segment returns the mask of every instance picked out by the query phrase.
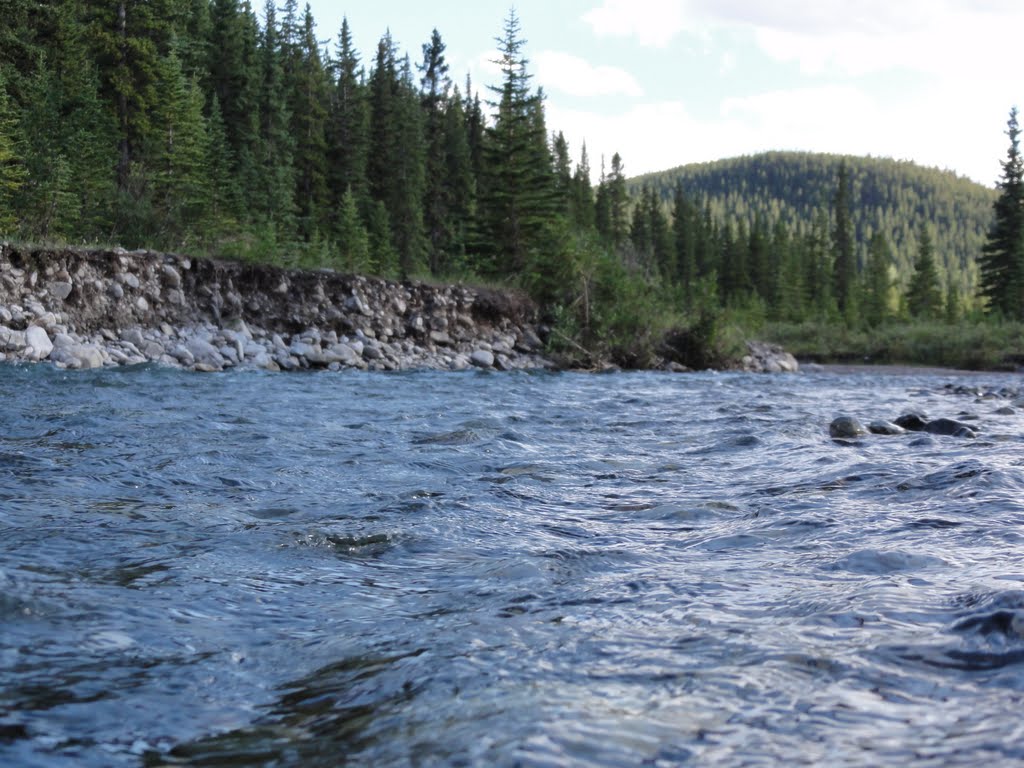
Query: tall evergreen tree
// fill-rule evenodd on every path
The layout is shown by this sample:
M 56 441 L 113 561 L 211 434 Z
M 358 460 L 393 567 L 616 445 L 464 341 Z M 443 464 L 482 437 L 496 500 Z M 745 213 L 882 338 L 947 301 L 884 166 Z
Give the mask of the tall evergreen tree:
M 1009 319 L 1024 319 L 1024 160 L 1021 155 L 1018 111 L 1015 106 L 1010 113 L 1006 132 L 1010 142 L 1006 158 L 1002 163 L 1003 175 L 997 186 L 1000 193 L 993 207 L 994 220 L 979 260 L 981 293 L 987 301 L 988 309 Z
M 501 86 L 490 86 L 497 99 L 490 103 L 495 110 L 493 126 L 488 129 L 484 147 L 487 178 L 481 199 L 491 254 L 491 271 L 503 275 L 516 275 L 522 272 L 532 251 L 543 248 L 547 226 L 557 207 L 550 156 L 547 145 L 547 132 L 543 117 L 543 93 L 532 91 L 523 50 L 525 42 L 520 36 L 520 24 L 515 12 L 511 10 L 506 20 L 502 37 L 497 39 L 500 58 L 495 62 L 500 68 L 503 80 Z
M 293 227 L 295 210 L 294 201 L 295 190 L 293 160 L 295 143 L 290 130 L 290 116 L 285 91 L 283 53 L 274 0 L 267 0 L 265 8 L 265 20 L 259 52 L 260 85 L 258 115 L 259 120 L 257 165 L 260 183 L 254 188 L 246 190 L 248 194 L 256 197 L 261 221 L 277 236 L 289 233 Z M 243 174 L 238 177 L 244 182 Z
M 833 264 L 833 292 L 840 314 L 848 321 L 853 319 L 855 311 L 855 287 L 857 270 L 851 211 L 852 201 L 849 174 L 845 160 L 840 163 L 835 195 L 833 201 L 834 228 L 832 234 Z
M 918 231 L 918 251 L 915 263 L 915 270 L 907 287 L 906 300 L 908 310 L 913 318 L 928 319 L 936 319 L 940 315 L 944 305 L 941 287 L 935 261 L 931 235 L 926 225 L 922 223 Z
M 297 31 L 298 38 L 287 42 L 287 49 L 290 53 L 290 62 L 286 71 L 291 75 L 285 81 L 285 91 L 291 95 L 291 131 L 294 141 L 295 202 L 299 235 L 308 242 L 315 239 L 327 229 L 327 194 L 326 177 L 327 147 L 326 132 L 328 93 L 328 83 L 315 34 L 315 24 L 308 2 Z
M 17 124 L 9 100 L 2 72 L 0 72 L 0 233 L 7 234 L 12 231 L 17 219 L 14 207 L 14 198 L 24 181 L 25 171 L 17 146 Z
M 157 87 L 161 59 L 168 51 L 173 29 L 174 3 L 170 0 L 83 0 L 84 11 L 105 94 L 112 104 L 118 127 L 117 181 L 119 190 L 135 198 L 140 197 L 145 182 L 137 177 L 145 161 L 147 143 L 151 137 L 151 114 L 160 97 Z M 136 181 L 132 182 L 133 169 L 136 173 Z
M 454 271 L 461 271 L 467 268 L 467 248 L 471 240 L 476 208 L 476 185 L 472 170 L 471 150 L 466 129 L 466 116 L 461 95 L 456 87 L 445 114 L 445 160 L 448 185 L 451 240 L 449 245 L 448 268 Z
M 366 175 L 369 120 L 366 89 L 362 79 L 359 56 L 354 47 L 348 20 L 344 18 L 338 37 L 335 66 L 335 86 L 328 130 L 328 184 L 336 207 L 340 206 L 342 196 L 350 191 L 359 205 L 363 205 L 368 193 Z
M 446 47 L 436 27 L 428 43 L 422 46 L 423 59 L 418 68 L 421 74 L 421 101 L 423 112 L 425 155 L 425 166 L 423 212 L 425 228 L 428 266 L 432 274 L 439 275 L 448 269 L 453 237 L 451 212 L 452 204 L 452 189 L 448 178 L 446 109 L 451 83 L 448 75 L 449 67 L 445 58 Z
M 572 180 L 570 202 L 570 219 L 578 229 L 585 231 L 595 228 L 595 201 L 591 178 L 591 170 L 587 148 L 584 141 L 581 151 L 580 159 L 576 166 Z
M 876 326 L 885 322 L 890 314 L 890 297 L 892 286 L 892 279 L 890 275 L 890 267 L 892 263 L 892 253 L 887 239 L 883 232 L 876 232 L 871 238 L 868 248 L 867 262 L 864 277 L 864 289 L 861 304 L 861 316 L 868 325 Z

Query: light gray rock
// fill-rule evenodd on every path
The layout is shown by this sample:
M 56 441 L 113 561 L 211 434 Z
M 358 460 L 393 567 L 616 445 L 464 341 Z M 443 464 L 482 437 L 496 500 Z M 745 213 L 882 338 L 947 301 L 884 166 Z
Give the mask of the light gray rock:
M 169 264 L 164 264 L 162 269 L 164 280 L 169 287 L 175 289 L 180 288 L 181 284 L 181 277 L 178 271 L 174 267 Z
M 124 296 L 124 290 L 121 284 L 114 282 L 110 282 L 107 287 L 107 293 L 113 300 L 121 300 Z
M 53 349 L 53 344 L 44 328 L 36 325 L 32 325 L 25 331 L 26 349 L 26 357 L 31 360 L 39 361 L 47 358 Z
M 195 358 L 188 348 L 184 345 L 179 343 L 174 345 L 167 351 L 167 355 L 179 364 L 186 366 L 191 366 L 196 362 Z
M 70 281 L 58 280 L 53 280 L 48 285 L 48 290 L 51 295 L 59 301 L 65 301 L 73 290 L 73 286 Z
M 495 358 L 492 352 L 486 349 L 478 349 L 471 353 L 469 360 L 472 365 L 481 368 L 492 368 L 495 362 Z
M 13 352 L 19 352 L 24 349 L 27 343 L 25 331 L 14 330 L 5 326 L 0 326 L 0 348 L 6 351 Z
M 148 312 L 150 308 L 150 304 L 145 297 L 139 296 L 134 305 L 142 312 Z
M 432 330 L 429 335 L 431 341 L 436 344 L 442 346 L 448 346 L 452 344 L 452 340 L 447 331 Z
M 165 346 L 158 341 L 146 341 L 138 351 L 147 359 L 158 360 L 166 353 Z
M 140 328 L 131 328 L 121 332 L 120 337 L 122 340 L 132 343 L 136 348 L 141 350 L 146 342 L 142 332 Z
M 186 348 L 193 358 L 195 363 L 203 363 L 219 367 L 223 365 L 224 359 L 218 350 L 208 341 L 199 337 L 194 337 L 186 343 Z
M 80 369 L 92 369 L 104 367 L 104 356 L 103 351 L 97 345 L 76 344 L 67 351 L 78 361 Z

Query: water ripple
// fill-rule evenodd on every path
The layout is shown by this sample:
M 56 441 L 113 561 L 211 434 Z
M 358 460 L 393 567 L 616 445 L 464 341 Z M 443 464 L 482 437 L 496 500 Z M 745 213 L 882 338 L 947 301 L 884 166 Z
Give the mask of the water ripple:
M 188 375 L 155 367 L 70 374 L 40 366 L 0 367 L 5 426 L 0 434 L 0 764 L 49 766 L 410 765 L 940 765 L 1024 761 L 1024 728 L 1015 715 L 1024 681 L 1024 493 L 1024 416 L 1005 408 L 1012 376 L 993 383 L 944 376 L 552 375 Z M 977 441 L 907 434 L 836 443 L 827 433 L 838 408 L 867 422 L 917 410 L 973 423 Z M 996 392 L 974 403 L 960 392 Z

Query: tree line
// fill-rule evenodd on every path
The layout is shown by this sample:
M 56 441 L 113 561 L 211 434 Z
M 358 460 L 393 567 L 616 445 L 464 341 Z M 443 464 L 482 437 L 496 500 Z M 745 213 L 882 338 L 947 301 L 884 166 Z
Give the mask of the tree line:
M 511 10 L 497 39 L 500 80 L 478 92 L 468 77 L 461 87 L 452 80 L 441 33 L 434 29 L 415 61 L 385 32 L 368 62 L 355 50 L 348 22 L 343 20 L 332 51 L 323 50 L 310 8 L 267 0 L 259 16 L 246 0 L 44 0 L 12 4 L 0 25 L 0 234 L 31 240 L 111 243 L 249 258 L 291 266 L 316 266 L 395 277 L 485 278 L 523 286 L 543 305 L 569 347 L 642 362 L 666 327 L 730 305 L 775 319 L 875 324 L 896 316 L 955 317 L 961 312 L 962 286 L 942 278 L 935 261 L 935 224 L 922 223 L 915 229 L 914 278 L 897 284 L 891 243 L 879 229 L 863 251 L 858 248 L 853 179 L 847 165 L 840 165 L 827 206 L 819 206 L 810 225 L 720 211 L 679 182 L 669 191 L 650 183 L 631 192 L 620 155 L 601 161 L 596 185 L 585 145 L 575 160 L 565 137 L 546 126 L 543 89 L 533 85 L 518 17 Z M 984 294 L 993 306 L 1003 306 L 995 287 L 1008 273 L 994 249 L 981 260 Z

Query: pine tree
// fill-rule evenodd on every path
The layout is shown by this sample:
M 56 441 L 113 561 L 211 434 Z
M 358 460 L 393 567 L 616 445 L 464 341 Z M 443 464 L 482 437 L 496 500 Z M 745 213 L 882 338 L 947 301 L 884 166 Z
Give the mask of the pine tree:
M 206 215 L 206 225 L 210 235 L 215 239 L 225 230 L 231 229 L 236 223 L 241 213 L 241 194 L 234 172 L 235 164 L 217 97 L 213 94 L 210 101 L 209 116 L 207 123 L 208 145 L 208 153 L 206 165 L 209 173 L 209 205 Z
M 532 91 L 523 50 L 526 41 L 521 39 L 519 21 L 513 9 L 506 20 L 502 37 L 497 40 L 500 57 L 495 63 L 500 67 L 503 79 L 501 86 L 490 86 L 497 99 L 490 104 L 495 109 L 494 124 L 487 131 L 484 147 L 487 179 L 481 197 L 481 205 L 491 258 L 490 271 L 500 275 L 519 275 L 536 252 L 544 248 L 546 229 L 558 209 L 543 112 L 543 93 Z
M 175 10 L 173 0 L 83 0 L 90 37 L 106 95 L 112 104 L 118 127 L 117 183 L 119 191 L 139 201 L 144 187 L 143 168 L 147 159 L 146 151 L 153 127 L 151 121 L 152 113 L 160 98 L 157 86 L 162 58 L 168 53 L 172 37 Z
M 445 113 L 451 84 L 448 75 L 449 67 L 444 55 L 446 47 L 435 27 L 429 43 L 422 45 L 423 61 L 418 67 L 421 74 L 421 102 L 424 118 L 425 150 L 425 168 L 423 210 L 428 266 L 432 274 L 439 275 L 448 270 L 453 238 L 451 213 L 452 203 L 452 192 L 447 173 L 447 124 Z
M 6 86 L 2 73 L 0 73 L 0 235 L 12 232 L 17 219 L 14 207 L 15 196 L 24 182 L 25 174 L 23 163 L 17 148 L 17 125 L 8 98 Z
M 353 45 L 350 27 L 346 17 L 339 32 L 335 63 L 335 87 L 327 133 L 329 162 L 328 169 L 328 183 L 336 208 L 340 207 L 342 198 L 350 189 L 358 204 L 362 204 L 368 194 L 366 173 L 369 120 L 366 89 L 362 80 L 359 56 Z
M 595 201 L 591 178 L 591 170 L 585 141 L 582 147 L 580 159 L 574 171 L 571 187 L 570 208 L 570 219 L 577 229 L 585 231 L 595 228 Z
M 260 171 L 260 80 L 258 43 L 260 30 L 247 1 L 241 6 L 237 0 L 213 0 L 211 7 L 211 36 L 209 70 L 209 88 L 217 98 L 235 167 L 233 174 L 247 195 L 260 196 L 265 188 L 264 178 Z M 267 18 L 268 32 L 273 23 L 273 14 Z
M 935 262 L 931 235 L 926 225 L 922 224 L 918 231 L 918 251 L 912 275 L 906 293 L 906 302 L 908 310 L 912 317 L 923 319 L 936 319 L 941 313 L 944 303 L 938 274 Z
M 624 167 L 621 156 L 616 151 L 611 158 L 611 170 L 607 180 L 608 229 L 606 235 L 613 246 L 618 247 L 624 242 L 628 233 L 628 195 L 624 172 Z
M 464 271 L 469 265 L 467 261 L 467 248 L 471 240 L 476 209 L 476 185 L 472 170 L 472 157 L 466 129 L 466 117 L 460 92 L 456 89 L 445 113 L 445 160 L 448 185 L 451 238 L 448 257 L 448 269 L 454 272 Z
M 351 189 L 348 189 L 342 197 L 341 208 L 337 215 L 337 231 L 340 268 L 347 272 L 362 274 L 373 270 L 369 235 L 360 218 L 356 199 Z
M 865 323 L 871 326 L 882 325 L 890 316 L 890 297 L 892 286 L 892 280 L 890 276 L 890 267 L 892 263 L 892 253 L 887 239 L 883 232 L 876 232 L 870 240 L 864 279 L 863 298 L 861 302 L 861 315 Z
M 851 207 L 852 203 L 848 169 L 845 160 L 840 163 L 836 191 L 833 200 L 834 226 L 832 234 L 833 264 L 832 289 L 839 311 L 843 318 L 849 322 L 853 319 L 855 311 L 854 290 L 857 272 L 856 257 L 854 249 L 853 228 L 851 217 Z
M 295 205 L 294 200 L 295 190 L 293 160 L 294 154 L 294 142 L 290 130 L 290 118 L 285 92 L 283 53 L 274 0 L 267 0 L 265 8 L 266 19 L 259 52 L 260 90 L 258 96 L 259 139 L 256 161 L 260 182 L 255 188 L 246 190 L 249 195 L 257 196 L 259 219 L 274 232 L 283 234 L 291 232 L 294 224 Z
M 672 231 L 674 239 L 674 258 L 676 269 L 670 279 L 682 286 L 685 303 L 689 305 L 694 297 L 693 293 L 697 280 L 696 247 L 696 226 L 697 210 L 685 193 L 682 182 L 676 184 L 673 194 L 672 221 Z
M 177 56 L 172 52 L 161 64 L 159 87 L 162 97 L 159 108 L 154 110 L 154 122 L 160 131 L 159 145 L 154 149 L 154 202 L 158 227 L 152 233 L 160 242 L 176 247 L 181 245 L 193 226 L 205 215 L 212 181 L 207 163 L 209 148 L 203 112 L 204 97 L 196 81 L 187 82 Z
M 994 220 L 979 260 L 981 293 L 987 302 L 988 310 L 1009 319 L 1024 320 L 1024 162 L 1020 149 L 1020 128 L 1018 122 L 1018 112 L 1016 107 L 1011 110 L 1007 125 L 1007 135 L 1010 141 L 1006 159 L 1002 164 L 1003 174 L 998 186 L 1000 194 L 993 206 Z
M 286 48 L 290 53 L 289 77 L 285 78 L 285 91 L 291 95 L 291 133 L 295 141 L 293 161 L 296 187 L 294 196 L 299 234 L 304 241 L 310 242 L 326 229 L 327 207 L 326 169 L 327 157 L 327 144 L 325 132 L 327 117 L 328 83 L 321 59 L 311 10 L 307 2 L 300 27 L 292 33 L 298 35 L 297 39 L 287 40 Z

